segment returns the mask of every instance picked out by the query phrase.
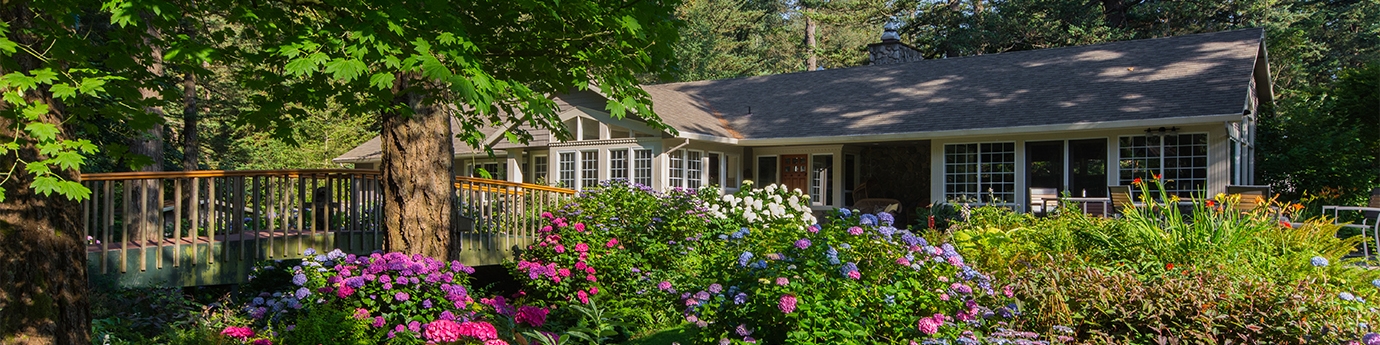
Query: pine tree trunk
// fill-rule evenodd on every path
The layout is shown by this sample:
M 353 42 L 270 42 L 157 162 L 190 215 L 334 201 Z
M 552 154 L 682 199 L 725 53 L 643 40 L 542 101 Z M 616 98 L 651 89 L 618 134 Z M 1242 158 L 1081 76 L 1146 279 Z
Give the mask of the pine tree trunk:
M 79 203 L 60 196 L 41 196 L 28 187 L 33 180 L 32 175 L 20 172 L 14 175 L 6 184 L 6 200 L 0 203 L 0 342 L 19 344 L 90 344 L 90 316 L 87 295 L 86 256 Z M 23 4 L 0 8 L 0 22 L 9 23 L 10 39 L 25 46 L 40 46 L 42 42 L 26 34 L 26 30 L 33 27 L 35 15 Z M 48 103 L 51 111 L 38 120 L 50 123 L 60 123 L 62 108 L 43 87 L 23 95 L 27 100 Z M 32 162 L 41 160 L 38 149 L 31 144 L 24 144 L 15 152 L 0 156 L 0 166 L 9 167 L 19 163 L 16 158 Z M 12 56 L 19 72 L 26 72 L 39 68 L 41 62 L 23 53 Z M 16 136 L 14 119 L 0 117 L 0 137 L 11 138 Z M 63 177 L 74 180 L 79 179 L 79 172 L 71 170 L 54 170 Z M 70 131 L 61 131 L 58 139 L 70 139 Z M 15 72 L 0 64 L 0 75 Z
M 385 245 L 387 250 L 452 259 L 456 256 L 450 240 L 454 194 L 452 134 L 448 112 L 433 99 L 427 99 L 424 91 L 401 92 L 411 86 L 421 86 L 421 76 L 414 74 L 400 75 L 394 89 L 395 103 L 413 110 L 410 116 L 400 111 L 388 111 L 383 114 L 381 141 L 382 149 L 381 168 L 383 181 L 384 211 L 383 229 L 387 234 Z
M 162 207 L 162 191 L 160 179 L 130 181 L 124 184 L 124 190 L 126 197 L 126 209 L 135 221 L 126 225 L 126 230 L 132 240 L 142 243 L 146 240 L 153 240 L 162 233 L 162 226 L 159 221 Z M 160 105 L 144 107 L 144 111 L 151 114 L 157 118 L 155 124 L 136 137 L 129 138 L 128 143 L 130 153 L 147 157 L 152 161 L 136 171 L 150 172 L 163 171 L 164 149 L 164 128 L 161 122 L 165 113 Z M 161 32 L 151 25 L 147 29 L 143 38 L 143 43 L 150 51 L 149 61 L 144 61 L 146 70 L 155 77 L 164 76 L 163 50 L 154 40 L 161 36 Z M 153 101 L 155 105 L 161 103 L 161 95 L 157 89 L 143 87 L 138 90 L 145 101 Z M 146 14 L 145 21 L 149 20 Z
M 807 71 L 814 71 L 818 69 L 816 49 L 817 47 L 816 36 L 816 22 L 808 15 L 805 16 L 806 22 L 806 34 L 807 56 Z
M 198 100 L 196 90 L 196 75 L 189 71 L 184 73 L 183 82 L 183 125 L 182 134 L 183 158 L 182 165 L 184 171 L 191 171 L 199 169 L 199 139 L 198 124 L 199 120 L 198 107 Z

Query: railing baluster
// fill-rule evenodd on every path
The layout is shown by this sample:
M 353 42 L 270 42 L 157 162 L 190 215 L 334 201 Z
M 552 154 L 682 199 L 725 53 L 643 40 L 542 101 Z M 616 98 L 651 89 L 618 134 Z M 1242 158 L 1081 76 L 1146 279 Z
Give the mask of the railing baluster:
M 182 221 L 183 183 L 181 177 L 174 179 L 174 205 L 173 203 L 174 213 L 174 244 L 173 267 L 180 267 L 180 258 L 182 254 Z
M 217 241 L 216 236 L 216 231 L 220 224 L 218 216 L 219 203 L 218 202 L 218 195 L 215 183 L 217 179 L 216 177 L 211 177 L 207 179 L 208 203 L 208 218 L 207 223 L 208 239 L 207 264 L 213 264 L 216 262 L 215 257 L 215 250 Z M 223 244 L 222 245 L 222 253 L 225 252 Z
M 108 260 L 109 262 L 109 254 L 113 237 L 115 213 L 113 186 L 116 181 L 103 181 L 105 193 L 103 197 L 105 200 L 105 221 L 102 227 L 104 234 L 104 242 L 101 246 L 101 260 L 102 264 L 101 269 L 101 273 L 109 273 Z
M 260 182 L 260 176 L 253 176 L 251 179 L 252 190 L 251 225 L 250 229 L 253 239 L 253 248 L 251 252 L 250 260 L 256 260 L 260 259 L 259 251 L 260 247 L 259 236 L 262 211 L 262 192 Z
M 190 197 L 191 199 L 188 205 L 190 209 L 188 209 L 191 226 L 189 233 L 191 240 L 191 265 L 196 266 L 199 247 L 200 231 L 200 182 L 200 178 L 193 177 L 189 179 L 191 187 Z

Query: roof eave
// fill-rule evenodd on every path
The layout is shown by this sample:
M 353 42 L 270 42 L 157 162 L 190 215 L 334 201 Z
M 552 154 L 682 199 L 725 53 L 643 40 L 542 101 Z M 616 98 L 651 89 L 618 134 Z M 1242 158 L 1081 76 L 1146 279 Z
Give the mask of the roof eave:
M 1094 122 L 1008 127 L 917 132 L 828 136 L 815 136 L 811 137 L 746 139 L 736 140 L 736 144 L 744 146 L 771 146 L 817 144 L 827 143 L 836 144 L 940 139 L 960 137 L 1042 133 L 1062 131 L 1068 131 L 1168 126 L 1179 126 L 1197 124 L 1214 124 L 1241 120 L 1241 113 L 1235 112 L 1226 114 L 1118 121 Z

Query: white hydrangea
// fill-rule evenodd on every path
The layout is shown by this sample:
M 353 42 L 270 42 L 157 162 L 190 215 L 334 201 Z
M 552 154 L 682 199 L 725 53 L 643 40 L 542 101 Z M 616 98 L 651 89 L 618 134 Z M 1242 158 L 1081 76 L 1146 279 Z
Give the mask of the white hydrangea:
M 715 207 L 710 207 L 710 214 L 722 219 L 732 216 L 741 216 L 742 220 L 752 223 L 762 221 L 766 222 L 787 221 L 802 227 L 813 224 L 818 220 L 813 216 L 813 211 L 809 206 L 809 197 L 797 189 L 790 191 L 780 185 L 769 185 L 761 189 L 744 190 L 735 195 L 725 195 L 712 202 Z

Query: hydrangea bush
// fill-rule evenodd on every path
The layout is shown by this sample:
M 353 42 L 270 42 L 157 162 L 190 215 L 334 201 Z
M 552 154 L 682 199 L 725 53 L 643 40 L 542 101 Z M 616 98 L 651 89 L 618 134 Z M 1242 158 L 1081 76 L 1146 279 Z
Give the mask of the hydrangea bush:
M 296 338 L 319 335 L 298 333 L 296 322 L 314 318 L 314 313 L 343 312 L 359 331 L 350 339 L 339 342 L 401 344 L 505 344 L 521 331 L 518 327 L 541 327 L 545 320 L 546 308 L 510 305 L 500 297 L 476 301 L 467 285 L 472 268 L 456 261 L 447 262 L 416 254 L 374 252 L 369 255 L 346 254 L 338 250 L 320 255 L 309 249 L 306 258 L 299 262 L 279 261 L 256 267 L 247 288 L 268 288 L 249 299 L 243 309 L 253 322 L 247 327 L 227 328 L 224 334 L 248 341 L 254 334 L 254 328 L 264 329 L 258 342 L 277 337 L 291 343 Z
M 730 254 L 714 271 L 722 273 L 712 283 L 678 292 L 686 321 L 698 325 L 702 342 L 714 344 L 762 342 L 784 344 L 895 343 L 955 341 L 976 343 L 985 329 L 1016 316 L 1020 309 L 1010 301 L 1011 288 L 993 286 L 989 277 L 967 265 L 963 257 L 949 244 L 932 243 L 913 233 L 893 227 L 894 218 L 887 213 L 854 215 L 850 210 L 838 210 L 822 225 L 759 226 L 755 222 L 729 233 L 717 235 L 716 240 L 724 243 Z
M 586 304 L 597 295 L 615 296 L 602 299 L 631 316 L 640 318 L 643 326 L 652 327 L 677 320 L 674 309 L 668 307 L 675 299 L 654 293 L 660 283 L 679 285 L 693 281 L 716 250 L 702 241 L 705 230 L 725 227 L 722 213 L 703 200 L 717 196 L 717 191 L 706 189 L 696 191 L 679 189 L 661 193 L 650 188 L 614 179 L 582 192 L 556 213 L 545 213 L 540 216 L 547 224 L 539 229 L 537 241 L 526 248 L 509 267 L 512 273 L 524 286 L 529 298 L 559 304 L 571 303 Z

